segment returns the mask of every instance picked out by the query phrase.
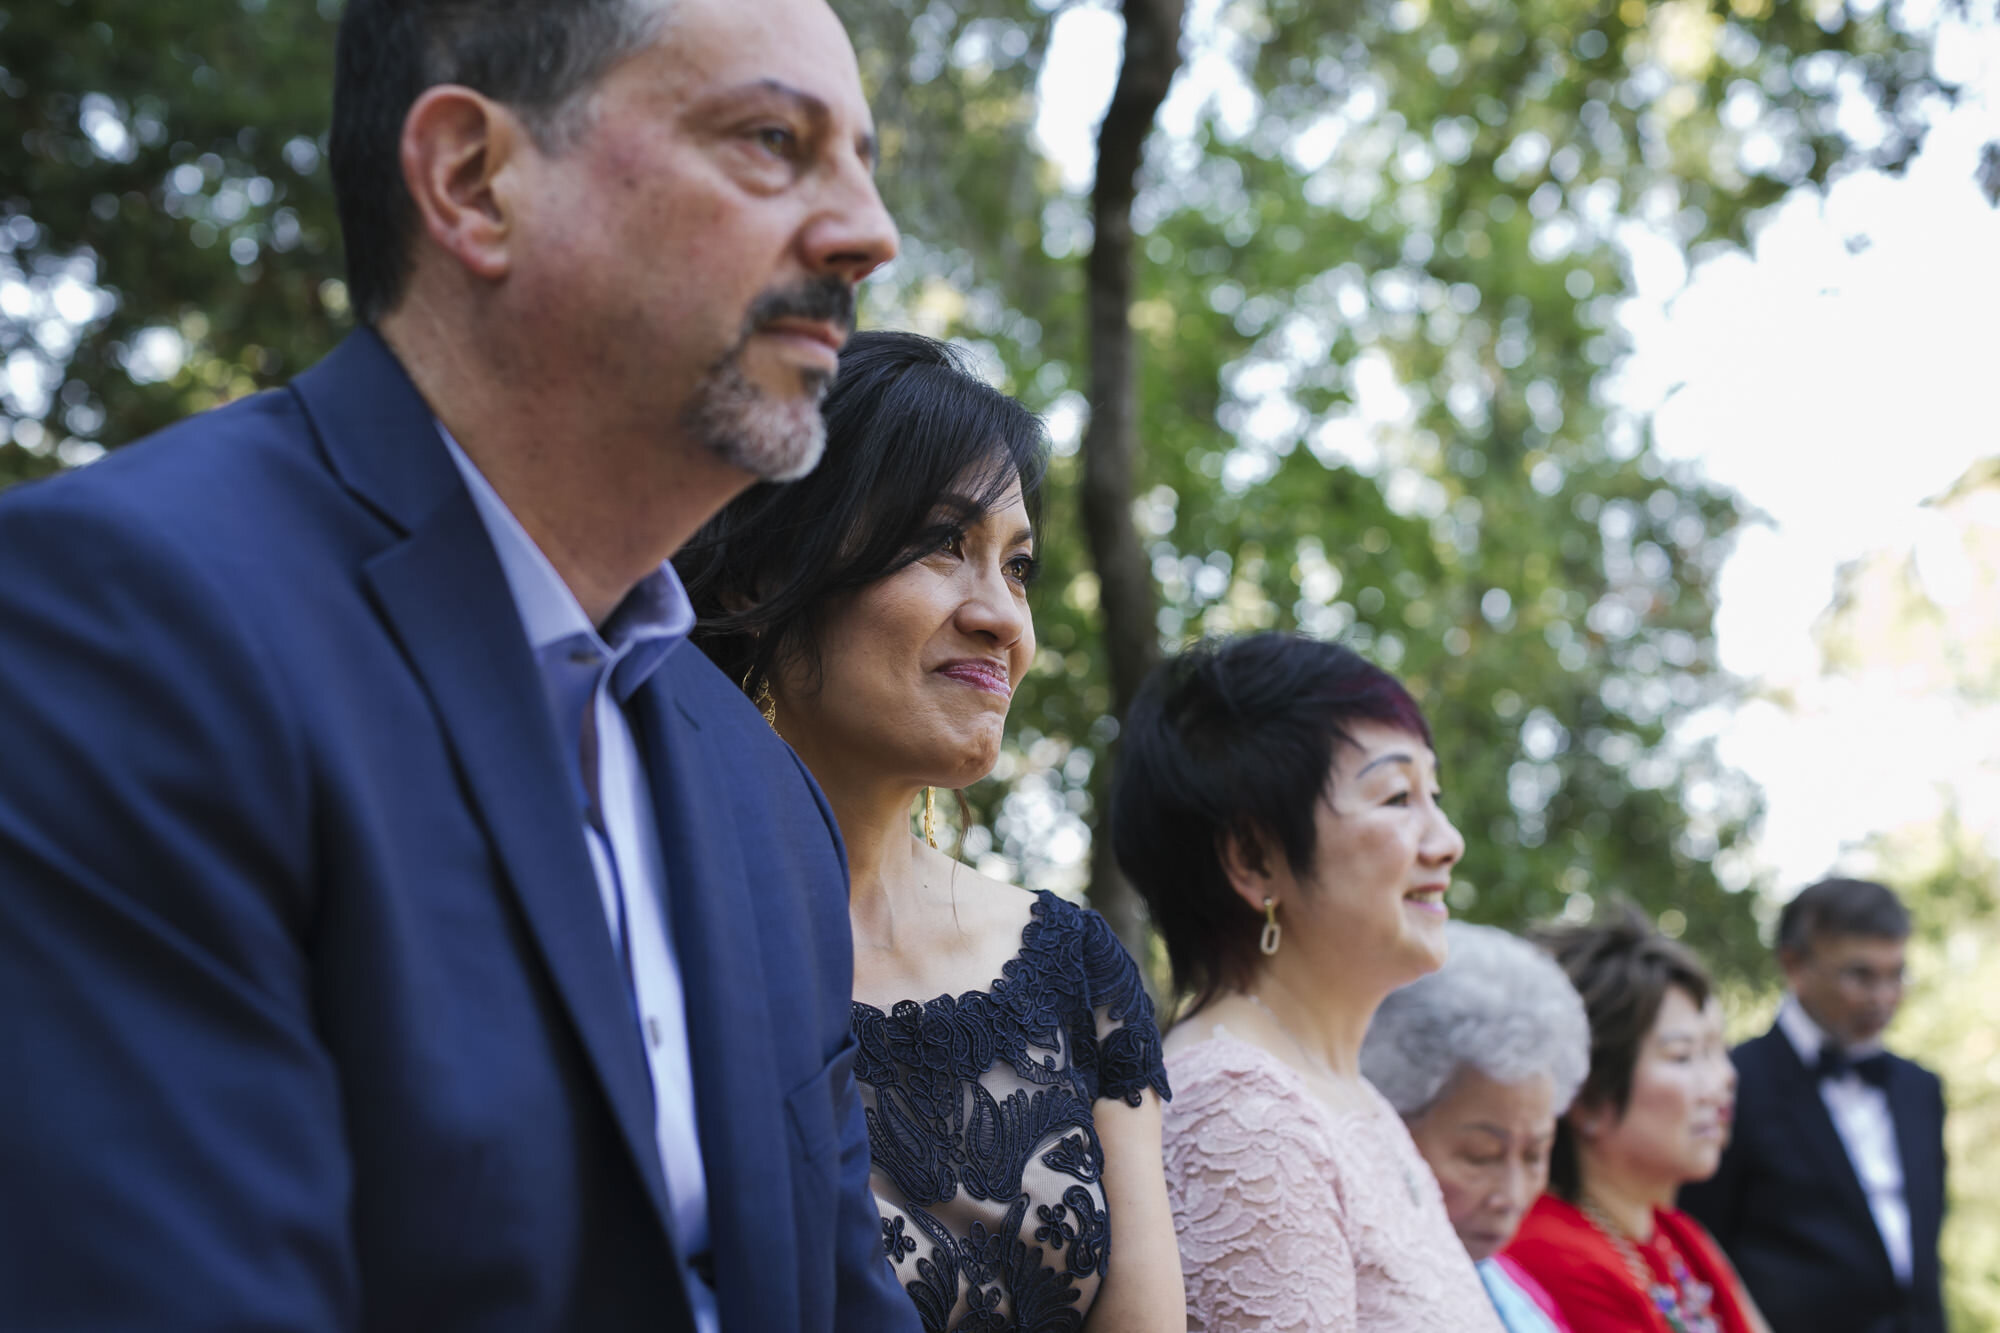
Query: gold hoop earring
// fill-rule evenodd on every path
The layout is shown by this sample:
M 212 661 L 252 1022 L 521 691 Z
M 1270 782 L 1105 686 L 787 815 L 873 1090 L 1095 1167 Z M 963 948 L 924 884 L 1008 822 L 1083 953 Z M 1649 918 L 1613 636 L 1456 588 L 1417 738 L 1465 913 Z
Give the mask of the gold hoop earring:
M 924 809 L 922 820 L 922 829 L 926 842 L 934 849 L 938 846 L 935 834 L 935 809 L 934 788 L 927 787 L 925 791 Z
M 776 732 L 776 714 L 775 701 L 771 691 L 769 678 L 765 676 L 752 698 L 753 705 L 758 708 L 763 718 L 773 731 Z M 754 667 L 746 671 L 739 686 L 746 695 L 751 693 L 749 687 Z
M 1275 955 L 1280 948 L 1282 929 L 1276 918 L 1276 905 L 1274 899 L 1267 895 L 1262 902 L 1266 920 L 1260 936 L 1259 945 L 1260 952 L 1267 956 Z

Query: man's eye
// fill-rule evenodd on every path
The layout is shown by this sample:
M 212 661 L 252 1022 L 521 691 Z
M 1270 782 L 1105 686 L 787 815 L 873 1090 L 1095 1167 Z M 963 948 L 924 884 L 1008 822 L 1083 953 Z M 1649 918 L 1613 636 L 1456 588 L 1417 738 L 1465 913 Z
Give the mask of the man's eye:
M 796 154 L 798 140 L 793 131 L 786 127 L 773 125 L 760 127 L 753 132 L 753 136 L 759 145 L 776 156 L 790 158 Z

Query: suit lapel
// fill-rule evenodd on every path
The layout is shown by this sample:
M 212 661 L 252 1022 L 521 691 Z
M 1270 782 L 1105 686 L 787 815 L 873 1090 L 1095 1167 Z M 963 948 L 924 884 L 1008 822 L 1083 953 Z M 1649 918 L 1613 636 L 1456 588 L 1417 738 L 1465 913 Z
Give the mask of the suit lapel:
M 1927 1098 L 1923 1096 L 1923 1080 L 1902 1060 L 1893 1060 L 1887 1092 L 1903 1178 L 1904 1201 L 1910 1216 L 1914 1280 L 1922 1281 L 1924 1275 L 1917 1271 L 1933 1251 L 1926 1238 L 1935 1237 L 1942 1218 L 1941 1178 L 1934 1149 L 1936 1130 Z
M 429 409 L 387 349 L 372 332 L 362 331 L 294 383 L 333 469 L 351 489 L 404 535 L 365 564 L 363 580 L 430 698 L 457 761 L 458 772 L 603 1091 L 663 1228 L 671 1237 L 666 1192 L 655 1139 L 650 1080 L 625 981 L 620 973 L 545 695 L 513 599 L 483 523 L 437 433 Z
M 645 753 L 660 828 L 667 912 L 684 991 L 722 1322 L 725 1327 L 785 1328 L 797 1326 L 796 1294 L 789 1284 L 770 1282 L 764 1274 L 792 1271 L 792 1228 L 770 1226 L 773 1204 L 791 1208 L 789 1132 L 782 1113 L 783 1093 L 770 1047 L 771 1015 L 742 841 L 756 832 L 738 828 L 726 791 L 730 766 L 725 719 L 703 726 L 676 695 L 674 681 L 688 665 L 670 659 L 635 698 L 634 719 Z M 675 655 L 698 651 L 685 643 Z
M 1893 1276 L 1893 1269 L 1856 1170 L 1825 1103 L 1813 1072 L 1804 1065 L 1791 1041 L 1780 1028 L 1773 1028 L 1768 1037 L 1787 1093 L 1781 1100 L 1790 1109 L 1797 1130 L 1830 1179 L 1836 1182 L 1843 1201 L 1858 1229 L 1873 1239 L 1873 1253 L 1878 1256 L 1884 1273 Z

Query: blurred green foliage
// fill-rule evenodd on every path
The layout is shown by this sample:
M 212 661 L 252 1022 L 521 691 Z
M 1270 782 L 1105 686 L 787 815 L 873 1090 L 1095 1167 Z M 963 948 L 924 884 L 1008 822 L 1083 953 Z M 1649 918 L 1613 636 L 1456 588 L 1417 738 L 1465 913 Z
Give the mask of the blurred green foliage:
M 1162 640 L 1273 625 L 1341 636 L 1403 675 L 1425 704 L 1438 736 L 1449 803 L 1471 846 L 1453 902 L 1472 917 L 1511 923 L 1589 907 L 1607 890 L 1635 897 L 1727 970 L 1749 970 L 1759 953 L 1744 873 L 1718 874 L 1755 819 L 1756 796 L 1704 751 L 1675 742 L 1674 723 L 1728 695 L 1713 653 L 1715 577 L 1740 513 L 1734 500 L 1664 465 L 1611 389 L 1626 346 L 1618 317 L 1641 249 L 1686 258 L 1746 238 L 1760 208 L 1857 160 L 1894 164 L 1911 151 L 1932 86 L 1925 45 L 1868 4 L 1620 0 L 1227 0 L 1195 9 L 1191 66 L 1221 88 L 1181 134 L 1156 133 L 1136 211 L 1146 261 L 1132 318 L 1140 334 L 1144 475 L 1133 505 L 1160 587 Z M 86 460 L 180 415 L 289 377 L 333 344 L 348 322 L 324 152 L 333 0 L 39 0 L 0 9 L 0 483 Z M 905 231 L 906 255 L 868 297 L 872 316 L 967 339 L 1010 389 L 1053 418 L 1057 446 L 1037 613 L 1042 654 L 1015 707 L 1014 740 L 997 780 L 975 789 L 968 847 L 1043 883 L 1079 876 L 1111 736 L 1095 587 L 1077 531 L 1074 489 L 1084 350 L 1081 310 L 1089 211 L 1032 142 L 1040 73 L 1058 10 L 1015 0 L 840 0 L 882 125 L 884 189 Z
M 1144 473 L 1133 510 L 1154 557 L 1163 640 L 1273 625 L 1344 637 L 1405 676 L 1432 715 L 1451 806 L 1470 844 L 1454 903 L 1470 916 L 1509 924 L 1590 907 L 1606 891 L 1634 897 L 1729 971 L 1746 975 L 1761 959 L 1743 864 L 1719 875 L 1756 818 L 1756 795 L 1704 750 L 1675 743 L 1674 723 L 1729 696 L 1714 660 L 1714 579 L 1740 514 L 1733 499 L 1669 468 L 1650 450 L 1647 426 L 1609 393 L 1626 347 L 1618 318 L 1641 246 L 1685 263 L 1708 247 L 1743 243 L 1761 207 L 1861 161 L 1893 167 L 1914 150 L 1932 85 L 1925 46 L 1876 10 L 1834 5 L 1269 1 L 1214 6 L 1189 39 L 1190 70 L 1216 89 L 1185 135 L 1157 134 L 1136 213 L 1147 264 L 1132 319 L 1141 336 Z M 1026 150 L 1050 19 L 1003 3 L 848 3 L 880 118 L 896 127 L 884 183 L 912 244 L 877 312 L 972 340 L 1031 405 L 1054 409 L 1059 455 L 1075 446 L 1085 350 L 1080 322 L 1089 207 Z M 1003 787 L 976 794 L 1002 848 L 1030 865 L 1051 832 L 1099 807 L 1107 698 L 1094 582 L 1074 534 L 1074 458 L 1058 456 L 1039 626 L 1045 665 L 1019 696 L 1019 747 Z

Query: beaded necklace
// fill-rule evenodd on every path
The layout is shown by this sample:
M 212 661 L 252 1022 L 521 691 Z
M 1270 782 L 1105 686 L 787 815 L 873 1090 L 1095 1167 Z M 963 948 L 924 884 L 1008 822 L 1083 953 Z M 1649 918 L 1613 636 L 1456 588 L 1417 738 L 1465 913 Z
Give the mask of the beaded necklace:
M 1593 1200 L 1586 1196 L 1577 1205 L 1588 1222 L 1615 1248 L 1640 1293 L 1648 1298 L 1673 1333 L 1719 1333 L 1720 1326 L 1713 1311 L 1714 1287 L 1695 1278 L 1671 1243 L 1667 1247 L 1671 1283 L 1659 1281 L 1640 1255 L 1631 1237 Z

